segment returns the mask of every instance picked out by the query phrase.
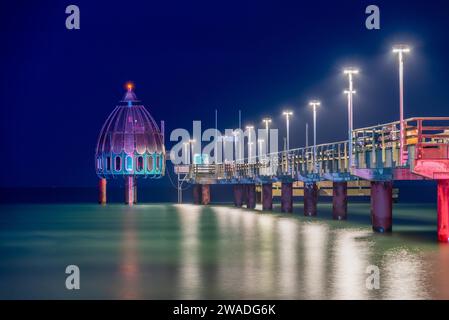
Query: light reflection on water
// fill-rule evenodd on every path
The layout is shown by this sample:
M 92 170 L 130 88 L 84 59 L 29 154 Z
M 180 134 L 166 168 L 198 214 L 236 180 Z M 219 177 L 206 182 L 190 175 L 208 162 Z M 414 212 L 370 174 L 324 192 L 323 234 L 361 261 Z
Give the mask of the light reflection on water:
M 181 268 L 181 286 L 184 298 L 208 298 L 201 295 L 200 289 L 208 283 L 202 283 L 199 263 L 198 252 L 202 245 L 197 238 L 199 220 L 207 214 L 215 214 L 217 218 L 217 228 L 221 238 L 216 251 L 219 252 L 217 286 L 223 291 L 217 297 L 240 298 L 323 299 L 384 299 L 420 299 L 429 297 L 424 284 L 426 279 L 422 271 L 423 266 L 419 255 L 404 248 L 400 250 L 386 250 L 378 263 L 381 270 L 381 290 L 370 290 L 366 288 L 367 270 L 368 265 L 376 264 L 374 253 L 375 241 L 370 230 L 357 228 L 332 228 L 323 221 L 300 220 L 293 217 L 266 214 L 226 207 L 213 207 L 200 214 L 201 207 L 187 206 L 177 206 L 182 223 L 182 234 L 190 236 L 182 240 L 190 249 L 184 247 L 182 263 L 190 268 Z
M 0 284 L 0 298 L 72 298 L 74 294 L 64 289 L 58 270 L 71 263 L 80 264 L 83 290 L 77 292 L 76 298 L 217 299 L 449 299 L 449 246 L 440 245 L 416 233 L 411 237 L 403 234 L 399 223 L 393 236 L 380 236 L 372 233 L 369 226 L 348 221 L 340 222 L 317 218 L 306 218 L 299 215 L 268 213 L 222 206 L 167 205 L 123 206 L 54 206 L 16 208 L 13 222 L 0 224 Z M 380 290 L 366 289 L 366 267 L 376 264 L 380 269 Z M 361 215 L 369 215 L 369 203 L 360 208 Z M 409 223 L 406 227 L 408 232 L 415 227 Z M 40 274 L 32 279 L 28 274 Z
M 332 286 L 332 299 L 366 299 L 369 292 L 366 288 L 366 279 L 368 275 L 364 272 L 370 264 L 368 260 L 371 252 L 370 244 L 366 241 L 360 239 L 368 234 L 368 231 L 352 230 L 343 230 L 335 232 L 332 252 L 334 271 L 330 273 L 333 275 Z M 328 244 L 324 244 L 326 247 Z
M 182 235 L 181 240 L 181 258 L 179 291 L 180 293 L 180 299 L 194 299 L 199 298 L 199 288 L 201 288 L 201 279 L 199 253 L 200 248 L 199 231 L 199 224 L 201 213 L 201 209 L 199 206 L 187 205 L 178 207 L 179 218 L 181 225 L 181 231 Z
M 120 261 L 119 269 L 121 284 L 121 289 L 118 298 L 121 299 L 140 299 L 139 263 L 137 239 L 136 220 L 134 212 L 127 210 L 125 211 L 123 221 L 123 238 L 121 250 L 122 254 L 121 263 Z

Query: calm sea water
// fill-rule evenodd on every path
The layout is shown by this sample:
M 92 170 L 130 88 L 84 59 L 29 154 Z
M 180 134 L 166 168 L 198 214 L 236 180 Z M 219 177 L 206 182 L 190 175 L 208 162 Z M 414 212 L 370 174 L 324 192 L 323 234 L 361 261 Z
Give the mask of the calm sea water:
M 349 205 L 349 221 L 331 221 L 331 204 L 320 204 L 318 218 L 301 217 L 302 205 L 295 206 L 295 214 L 264 213 L 225 206 L 202 206 L 161 204 L 140 205 L 130 208 L 123 205 L 98 206 L 89 204 L 59 205 L 0 205 L 0 299 L 62 298 L 149 299 L 412 299 L 449 299 L 449 246 L 436 243 L 436 207 L 431 204 L 394 204 L 394 234 L 389 236 L 373 234 L 370 229 L 369 204 L 359 203 Z M 79 266 L 81 273 L 81 290 L 70 291 L 65 288 L 65 267 L 73 264 Z M 370 264 L 380 268 L 380 290 L 370 290 L 366 288 L 367 268 Z

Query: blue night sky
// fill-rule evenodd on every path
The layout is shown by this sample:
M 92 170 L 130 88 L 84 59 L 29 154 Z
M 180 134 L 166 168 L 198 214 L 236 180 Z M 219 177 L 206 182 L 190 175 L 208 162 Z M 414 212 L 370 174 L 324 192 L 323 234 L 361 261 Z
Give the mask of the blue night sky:
M 3 173 L 0 180 L 0 186 L 94 186 L 97 182 L 94 167 L 94 154 L 97 137 L 103 123 L 123 94 L 125 81 L 132 80 L 136 85 L 136 93 L 157 121 L 165 120 L 167 136 L 174 128 L 192 128 L 192 120 L 203 120 L 203 127 L 214 127 L 214 110 L 219 109 L 219 129 L 238 127 L 238 109 L 243 111 L 243 124 L 261 125 L 262 116 L 271 116 L 283 135 L 285 125 L 280 113 L 286 105 L 294 110 L 290 145 L 294 147 L 304 146 L 304 124 L 311 121 L 311 112 L 306 106 L 308 99 L 318 97 L 323 105 L 318 114 L 318 143 L 344 140 L 347 125 L 346 101 L 342 91 L 348 85 L 340 70 L 348 64 L 358 66 L 362 73 L 356 78 L 355 127 L 398 120 L 397 61 L 390 48 L 397 42 L 409 43 L 414 50 L 407 58 L 405 68 L 405 100 L 406 116 L 449 116 L 449 94 L 449 2 L 445 0 L 413 1 L 270 1 L 84 1 L 2 1 L 0 5 L 0 119 Z M 365 7 L 370 4 L 379 5 L 381 15 L 381 30 L 368 31 L 365 27 Z M 65 7 L 70 4 L 79 5 L 81 13 L 81 30 L 65 29 Z

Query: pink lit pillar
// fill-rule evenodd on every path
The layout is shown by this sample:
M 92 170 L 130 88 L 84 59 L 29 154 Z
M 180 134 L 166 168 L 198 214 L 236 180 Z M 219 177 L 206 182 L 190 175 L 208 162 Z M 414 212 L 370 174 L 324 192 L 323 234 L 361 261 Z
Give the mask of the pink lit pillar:
M 438 241 L 446 243 L 449 242 L 449 180 L 438 180 L 437 210 L 438 212 Z
M 134 176 L 126 176 L 125 179 L 125 204 L 127 204 L 130 206 L 132 206 L 135 202 L 136 201 L 135 196 L 135 180 Z
M 201 185 L 202 189 L 202 199 L 201 203 L 204 205 L 209 205 L 210 203 L 211 198 L 210 193 L 210 185 L 206 184 L 202 184 L 204 185 Z
M 107 201 L 107 181 L 105 178 L 101 178 L 99 181 L 99 204 L 105 205 Z

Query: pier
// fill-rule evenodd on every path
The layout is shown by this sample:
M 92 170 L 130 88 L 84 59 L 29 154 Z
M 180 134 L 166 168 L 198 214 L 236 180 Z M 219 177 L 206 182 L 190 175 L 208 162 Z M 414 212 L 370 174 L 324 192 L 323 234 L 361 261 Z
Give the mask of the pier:
M 209 186 L 213 184 L 229 184 L 234 186 L 234 205 L 240 207 L 245 204 L 250 210 L 255 207 L 256 185 L 260 185 L 262 196 L 262 207 L 265 212 L 273 209 L 273 183 L 281 183 L 281 211 L 288 213 L 293 212 L 293 190 L 292 183 L 303 182 L 304 216 L 317 216 L 318 189 L 316 184 L 325 180 L 333 183 L 333 218 L 337 220 L 347 219 L 348 182 L 360 180 L 369 181 L 370 187 L 372 229 L 376 232 L 387 233 L 393 230 L 392 218 L 393 214 L 393 181 L 410 180 L 437 180 L 438 222 L 438 241 L 449 242 L 449 121 L 449 117 L 419 117 L 384 124 L 352 130 L 352 139 L 277 152 L 248 159 L 209 164 L 190 164 L 186 173 L 186 180 L 193 185 L 195 203 L 209 204 L 211 197 Z M 401 140 L 401 125 L 405 133 Z

